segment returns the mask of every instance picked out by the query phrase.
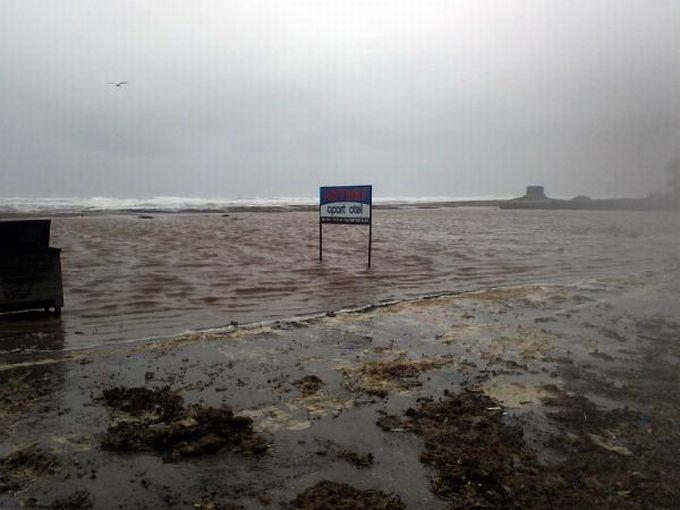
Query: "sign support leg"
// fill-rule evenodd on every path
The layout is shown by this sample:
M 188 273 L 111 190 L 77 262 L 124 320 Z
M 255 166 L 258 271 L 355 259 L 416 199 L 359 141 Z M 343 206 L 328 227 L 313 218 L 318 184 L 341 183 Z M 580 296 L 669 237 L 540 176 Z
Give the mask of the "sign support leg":
M 322 262 L 322 223 L 323 222 L 319 221 L 319 262 Z
M 372 219 L 369 225 L 369 230 L 368 251 L 368 266 L 370 269 L 371 265 L 371 261 L 372 241 Z

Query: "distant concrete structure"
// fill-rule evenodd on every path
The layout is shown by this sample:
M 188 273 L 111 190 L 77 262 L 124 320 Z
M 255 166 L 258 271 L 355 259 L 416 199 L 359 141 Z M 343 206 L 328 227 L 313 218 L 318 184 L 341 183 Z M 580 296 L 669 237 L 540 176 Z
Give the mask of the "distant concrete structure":
M 668 178 L 666 191 L 653 193 L 646 197 L 632 198 L 592 199 L 585 195 L 579 195 L 569 200 L 551 198 L 545 195 L 544 186 L 540 185 L 533 185 L 527 186 L 525 195 L 517 198 L 501 201 L 498 206 L 502 209 L 529 209 L 546 210 L 550 209 L 593 210 L 670 211 L 680 211 L 680 158 L 670 160 L 666 167 Z
M 593 199 L 584 195 L 579 195 L 570 200 L 558 199 L 551 198 L 545 195 L 544 186 L 538 185 L 526 186 L 526 192 L 524 196 L 509 200 L 501 201 L 499 205 L 501 209 L 513 209 L 560 210 L 564 209 L 579 210 L 583 209 L 592 210 L 680 210 L 680 196 L 672 193 L 664 193 L 642 198 L 598 199 Z M 669 183 L 673 190 L 677 191 L 680 184 L 680 165 L 677 174 L 671 174 L 671 182 Z
M 667 167 L 668 179 L 668 185 L 670 189 L 670 194 L 676 198 L 680 197 L 680 159 L 674 159 L 668 163 Z
M 527 186 L 526 190 L 526 194 L 524 198 L 526 200 L 536 201 L 537 200 L 547 200 L 544 191 L 544 186 L 540 185 L 530 185 L 532 186 Z

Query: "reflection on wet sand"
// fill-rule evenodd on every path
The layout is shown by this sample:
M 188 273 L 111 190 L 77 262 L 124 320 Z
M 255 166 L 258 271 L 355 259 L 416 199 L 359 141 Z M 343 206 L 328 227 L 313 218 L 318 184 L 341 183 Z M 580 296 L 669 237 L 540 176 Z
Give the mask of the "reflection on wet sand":
M 62 321 L 51 314 L 37 311 L 29 311 L 14 313 L 0 314 L 0 344 L 2 351 L 59 350 L 64 348 L 65 338 Z
M 13 363 L 20 362 L 19 366 L 0 370 L 0 435 L 9 434 L 24 417 L 21 428 L 34 426 L 40 422 L 41 413 L 51 413 L 62 406 L 63 388 L 67 366 L 56 361 L 63 357 L 64 332 L 61 320 L 40 312 L 21 313 L 0 315 L 0 340 L 6 353 L 0 355 L 0 363 L 6 367 L 12 367 Z M 56 362 L 45 364 L 30 362 L 39 359 L 40 354 L 32 354 L 31 351 L 50 351 L 49 356 Z

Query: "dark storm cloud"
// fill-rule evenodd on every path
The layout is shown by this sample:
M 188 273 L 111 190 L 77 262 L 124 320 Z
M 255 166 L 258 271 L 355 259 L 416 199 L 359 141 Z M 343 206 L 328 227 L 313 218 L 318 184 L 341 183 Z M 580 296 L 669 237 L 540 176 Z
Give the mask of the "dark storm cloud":
M 665 164 L 680 151 L 680 4 L 674 1 L 430 1 L 290 1 L 216 2 L 121 1 L 115 2 L 6 0 L 2 3 L 0 61 L 0 196 L 155 195 L 251 196 L 256 195 L 313 195 L 318 184 L 357 181 L 374 183 L 382 195 L 514 195 L 528 183 L 544 183 L 553 194 L 639 194 L 663 187 Z M 129 86 L 117 89 L 106 82 L 128 80 Z

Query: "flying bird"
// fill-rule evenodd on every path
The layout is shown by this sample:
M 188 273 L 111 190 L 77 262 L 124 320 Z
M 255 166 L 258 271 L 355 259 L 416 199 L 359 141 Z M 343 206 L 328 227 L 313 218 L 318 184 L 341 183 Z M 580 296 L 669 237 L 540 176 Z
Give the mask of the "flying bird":
M 129 83 L 125 81 L 120 81 L 122 82 L 108 82 L 108 84 L 114 85 L 114 86 L 119 88 L 123 85 L 125 85 Z

